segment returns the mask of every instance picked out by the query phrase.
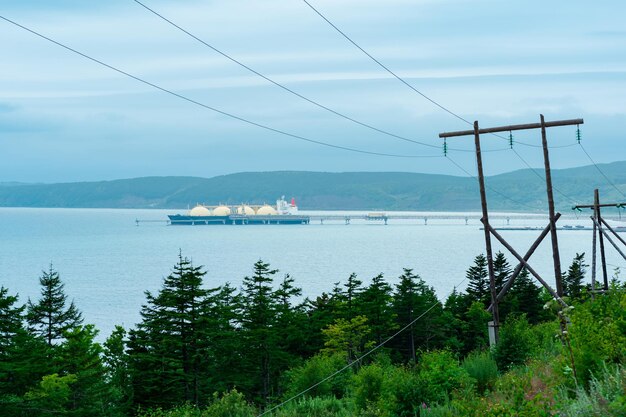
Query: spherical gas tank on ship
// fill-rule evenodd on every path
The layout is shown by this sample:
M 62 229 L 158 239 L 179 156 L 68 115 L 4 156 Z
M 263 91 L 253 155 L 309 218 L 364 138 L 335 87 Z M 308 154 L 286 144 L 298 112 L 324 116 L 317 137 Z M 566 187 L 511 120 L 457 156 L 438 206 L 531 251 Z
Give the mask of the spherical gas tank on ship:
M 256 214 L 259 215 L 276 215 L 277 213 L 276 209 L 268 205 L 264 205 L 258 209 Z
M 229 216 L 231 213 L 231 211 L 229 207 L 221 205 L 223 206 L 221 206 L 216 207 L 213 211 L 213 215 L 216 216 Z
M 210 216 L 212 215 L 211 210 L 206 207 L 199 205 L 190 210 L 189 215 L 192 216 Z
M 245 215 L 250 216 L 255 215 L 255 212 L 253 208 L 247 205 L 242 205 L 238 207 L 237 208 L 237 214 L 241 215 Z

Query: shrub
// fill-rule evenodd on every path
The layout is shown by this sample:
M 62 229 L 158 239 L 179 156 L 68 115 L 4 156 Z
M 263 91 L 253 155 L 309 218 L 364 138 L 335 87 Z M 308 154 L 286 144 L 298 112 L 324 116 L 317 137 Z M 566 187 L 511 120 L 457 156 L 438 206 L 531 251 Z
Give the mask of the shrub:
M 494 349 L 494 358 L 499 369 L 507 370 L 515 366 L 524 364 L 536 350 L 536 341 L 531 328 L 525 316 L 525 314 L 517 317 L 509 317 L 500 331 L 498 342 Z
M 373 363 L 363 367 L 353 376 L 351 384 L 351 395 L 357 408 L 362 409 L 366 409 L 369 404 L 376 403 L 380 397 L 382 389 L 385 370 L 379 363 Z
M 622 289 L 613 286 L 608 293 L 576 306 L 571 313 L 571 324 L 568 329 L 579 383 L 587 384 L 592 374 L 601 372 L 604 363 L 617 363 L 626 356 L 626 292 Z
M 475 351 L 466 357 L 463 361 L 462 366 L 467 372 L 476 382 L 478 392 L 482 394 L 488 389 L 492 389 L 498 375 L 498 368 L 496 362 L 492 357 L 489 351 Z
M 213 394 L 213 400 L 211 403 L 202 414 L 202 417 L 253 417 L 257 414 L 255 408 L 247 402 L 243 394 L 239 393 L 235 389 L 220 396 L 216 393 Z M 184 414 L 180 417 L 186 417 Z
M 418 365 L 419 376 L 419 380 L 424 392 L 424 402 L 428 404 L 433 403 L 442 403 L 446 401 L 454 391 L 471 388 L 473 384 L 473 382 L 466 370 L 461 367 L 457 359 L 455 359 L 449 351 L 432 351 L 421 355 Z
M 330 417 L 351 417 L 355 415 L 354 411 L 347 400 L 342 400 L 331 397 L 319 397 L 315 398 L 305 398 L 291 402 L 271 413 L 268 417 Z
M 317 355 L 309 359 L 302 365 L 286 372 L 283 381 L 283 385 L 285 388 L 285 398 L 288 398 L 305 390 L 318 383 L 346 365 L 344 354 L 336 354 L 331 356 L 323 355 Z M 316 386 L 305 394 L 309 397 L 318 397 L 316 396 L 329 397 L 333 396 L 340 398 L 344 396 L 347 385 L 352 373 L 352 369 L 348 369 L 332 378 Z
M 599 373 L 598 377 L 592 376 L 589 386 L 589 391 L 585 390 L 583 386 L 579 386 L 576 391 L 576 399 L 569 401 L 566 400 L 562 410 L 562 417 L 585 417 L 589 416 L 616 417 L 622 417 L 626 415 L 626 370 L 622 365 L 612 366 L 604 365 Z M 561 396 L 567 398 L 567 393 L 563 392 Z

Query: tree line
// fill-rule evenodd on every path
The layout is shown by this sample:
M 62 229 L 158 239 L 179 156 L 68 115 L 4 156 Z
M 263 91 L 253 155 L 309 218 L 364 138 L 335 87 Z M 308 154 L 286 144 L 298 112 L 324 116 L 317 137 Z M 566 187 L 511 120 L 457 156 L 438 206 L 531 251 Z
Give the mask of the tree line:
M 260 259 L 238 289 L 229 283 L 215 287 L 205 286 L 206 270 L 180 254 L 178 261 L 157 292 L 147 292 L 139 323 L 131 330 L 117 326 L 102 345 L 96 342 L 98 331 L 93 325 L 85 324 L 81 313 L 73 301 L 69 301 L 59 274 L 51 266 L 39 279 L 41 289 L 40 298 L 23 303 L 5 287 L 0 287 L 0 416 L 131 416 L 151 410 L 168 409 L 182 405 L 205 407 L 215 402 L 220 394 L 233 395 L 261 410 L 312 385 L 346 364 L 354 364 L 352 372 L 371 367 L 373 359 L 357 360 L 373 347 L 387 341 L 380 351 L 389 363 L 402 367 L 416 366 L 424 352 L 442 352 L 452 358 L 463 358 L 487 348 L 490 295 L 486 258 L 480 254 L 466 273 L 467 287 L 463 292 L 456 289 L 441 303 L 433 289 L 411 269 L 405 269 L 393 286 L 380 273 L 366 285 L 354 273 L 317 297 L 302 299 L 302 291 L 289 275 L 281 275 Z M 522 317 L 525 323 L 534 324 L 554 320 L 555 314 L 545 307 L 552 297 L 534 283 L 527 271 L 523 270 L 500 306 L 501 319 L 512 322 Z M 564 277 L 564 287 L 568 298 L 582 300 L 589 296 L 589 288 L 584 283 L 586 267 L 583 254 L 578 254 Z M 497 290 L 504 286 L 512 271 L 511 265 L 501 252 L 494 259 Z M 500 352 L 502 368 L 525 359 L 519 352 Z M 345 388 L 330 382 L 316 389 L 340 398 Z

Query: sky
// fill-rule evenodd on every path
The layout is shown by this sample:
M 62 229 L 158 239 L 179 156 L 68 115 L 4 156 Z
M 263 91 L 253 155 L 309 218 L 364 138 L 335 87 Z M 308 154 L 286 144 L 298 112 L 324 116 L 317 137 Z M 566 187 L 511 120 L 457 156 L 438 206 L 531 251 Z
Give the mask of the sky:
M 401 83 L 352 45 L 301 0 L 145 1 L 145 4 L 209 44 L 302 95 L 361 122 L 403 137 L 427 143 L 429 147 L 403 141 L 350 122 L 284 91 L 225 58 L 147 11 L 133 0 L 88 1 L 82 0 L 0 0 L 0 15 L 121 70 L 200 103 L 268 127 L 318 141 L 369 152 L 402 155 L 394 157 L 358 153 L 315 144 L 253 126 L 163 92 L 83 58 L 0 19 L 0 182 L 73 182 L 161 175 L 209 177 L 243 171 L 305 170 L 316 171 L 401 171 L 467 175 L 444 157 L 438 133 L 471 128 Z M 583 118 L 582 144 L 598 164 L 626 159 L 624 136 L 626 129 L 626 2 L 455 0 L 309 0 L 312 5 L 374 57 L 428 97 L 467 120 L 478 120 L 482 127 L 538 122 L 541 113 L 549 120 Z M 552 168 L 565 168 L 590 164 L 576 141 L 576 126 L 548 129 Z M 482 139 L 485 156 L 485 171 L 489 175 L 525 168 L 524 162 L 508 148 L 507 140 L 486 134 Z M 542 167 L 539 130 L 513 132 L 515 143 L 515 149 L 530 166 Z M 449 157 L 470 173 L 475 172 L 472 137 L 449 139 Z

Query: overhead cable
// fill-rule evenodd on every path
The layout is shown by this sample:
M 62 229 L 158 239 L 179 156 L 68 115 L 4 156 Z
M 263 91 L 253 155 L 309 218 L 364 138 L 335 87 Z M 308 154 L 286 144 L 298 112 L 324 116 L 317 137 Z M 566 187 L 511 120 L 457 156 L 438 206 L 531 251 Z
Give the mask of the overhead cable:
M 537 207 L 533 207 L 512 198 L 492 187 L 485 183 L 485 187 L 491 191 L 512 202 L 520 206 L 528 208 L 533 211 L 537 211 Z M 451 158 L 447 157 L 446 159 L 448 160 L 459 169 L 467 175 L 472 178 L 477 179 L 477 177 L 472 174 Z
M 616 191 L 624 197 L 626 198 L 626 194 L 619 189 L 609 178 L 600 168 L 591 157 L 582 144 L 583 143 L 577 143 L 579 144 L 581 149 L 596 169 L 606 180 Z
M 300 93 L 275 80 L 244 63 L 225 52 L 212 45 L 175 22 L 169 18 L 158 12 L 141 1 L 137 0 L 132 0 L 136 3 L 159 18 L 188 36 L 234 63 L 240 66 L 270 83 L 295 96 L 305 101 L 348 121 L 377 132 L 400 140 L 428 147 L 440 149 L 440 146 L 409 138 L 372 125 L 345 114 L 327 106 Z M 456 148 L 447 148 L 450 150 L 462 152 L 473 152 L 472 150 Z M 500 149 L 486 150 L 486 152 L 494 152 L 507 150 L 505 148 Z
M 442 155 L 416 155 L 394 154 L 380 152 L 370 151 L 333 144 L 309 138 L 265 125 L 225 111 L 213 107 L 163 87 L 127 72 L 88 55 L 53 39 L 25 26 L 5 17 L 0 14 L 0 19 L 31 33 L 54 44 L 107 68 L 156 89 L 190 103 L 204 108 L 239 121 L 276 133 L 296 139 L 332 148 L 364 154 L 379 156 L 399 158 L 438 158 Z
M 473 125 L 470 121 L 460 115 L 424 93 L 416 88 L 411 84 L 388 67 L 368 52 L 331 21 L 307 0 L 301 0 L 335 30 L 348 41 L 379 66 L 403 84 L 425 99 L 444 111 L 456 118 L 470 125 Z M 541 147 L 541 145 L 528 144 L 528 143 L 516 141 L 515 143 L 526 146 L 535 147 Z M 508 139 L 496 133 L 490 133 L 493 135 L 508 142 Z M 563 146 L 555 146 L 558 147 L 567 147 L 573 145 L 565 145 Z
M 533 174 L 539 178 L 542 182 L 546 179 L 540 175 L 518 152 L 514 149 L 512 149 L 516 156 L 530 169 Z M 561 191 L 553 185 L 552 184 L 552 188 L 563 197 L 568 200 L 575 205 L 578 204 L 578 201 Z

